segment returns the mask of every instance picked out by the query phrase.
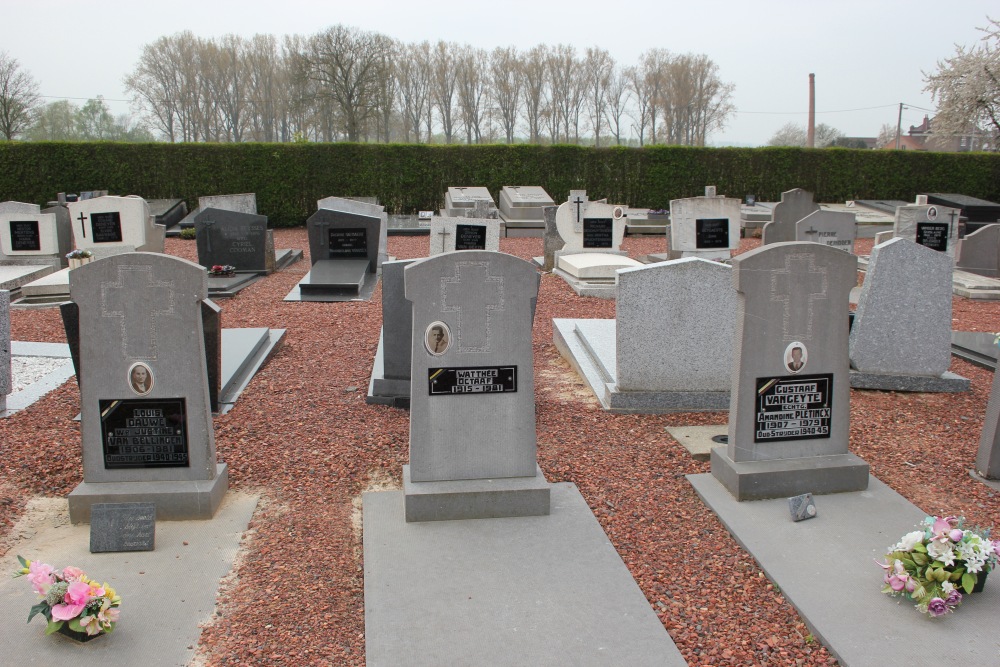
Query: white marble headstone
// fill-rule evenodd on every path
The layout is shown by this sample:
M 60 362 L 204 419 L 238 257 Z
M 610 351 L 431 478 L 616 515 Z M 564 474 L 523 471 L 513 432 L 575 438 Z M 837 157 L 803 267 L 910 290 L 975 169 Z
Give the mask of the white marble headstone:
M 916 204 L 897 207 L 895 215 L 893 233 L 894 237 L 907 239 L 946 254 L 954 262 L 958 254 L 959 239 L 958 238 L 960 209 L 939 205 Z
M 98 256 L 111 255 L 134 251 L 163 252 L 165 229 L 156 223 L 145 200 L 139 197 L 102 196 L 97 198 L 68 203 L 75 248 L 91 250 Z
M 436 216 L 431 219 L 429 256 L 460 250 L 484 250 L 494 252 L 499 252 L 500 220 L 493 218 L 459 218 Z
M 705 259 L 730 259 L 731 251 L 739 248 L 741 203 L 739 199 L 715 196 L 715 187 L 709 186 L 705 190 L 714 194 L 704 196 L 670 200 L 670 249 L 672 257 L 699 257 Z

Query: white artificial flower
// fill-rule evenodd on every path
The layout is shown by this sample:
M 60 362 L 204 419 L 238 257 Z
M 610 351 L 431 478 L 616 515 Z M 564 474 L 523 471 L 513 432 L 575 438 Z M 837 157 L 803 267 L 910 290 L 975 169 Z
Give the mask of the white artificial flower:
M 945 594 L 943 597 L 948 597 L 946 596 L 955 590 L 954 585 L 950 581 L 946 581 L 942 583 L 942 588 Z
M 909 552 L 912 552 L 915 546 L 922 543 L 924 538 L 924 531 L 913 531 L 903 536 L 899 544 L 897 545 L 895 550 L 901 550 Z
M 955 556 L 950 544 L 935 541 L 931 541 L 927 546 L 928 555 L 947 566 L 953 565 Z

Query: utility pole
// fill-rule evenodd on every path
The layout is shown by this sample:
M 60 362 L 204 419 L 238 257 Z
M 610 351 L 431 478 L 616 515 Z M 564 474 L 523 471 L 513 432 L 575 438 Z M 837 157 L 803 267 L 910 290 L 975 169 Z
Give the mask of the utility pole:
M 809 73 L 809 104 L 808 121 L 806 146 L 810 148 L 815 147 L 815 77 L 814 73 Z
M 899 103 L 899 107 L 897 125 L 897 129 L 895 145 L 895 149 L 898 150 L 900 149 L 901 132 L 901 120 L 904 103 Z

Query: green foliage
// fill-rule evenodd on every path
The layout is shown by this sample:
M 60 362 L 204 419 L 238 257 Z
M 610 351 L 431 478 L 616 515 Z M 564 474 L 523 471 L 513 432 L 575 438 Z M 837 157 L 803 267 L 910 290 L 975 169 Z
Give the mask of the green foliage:
M 192 227 L 181 229 L 179 234 L 180 238 L 187 240 L 192 240 L 196 239 L 196 228 Z
M 718 192 L 737 197 L 753 193 L 759 201 L 777 201 L 782 191 L 798 187 L 814 192 L 817 201 L 835 202 L 856 199 L 912 199 L 920 192 L 955 192 L 995 201 L 1000 199 L 1000 155 L 987 153 L 941 153 L 778 147 L 756 148 L 706 148 L 675 146 L 593 148 L 570 145 L 434 145 L 338 143 L 222 144 L 7 142 L 0 144 L 0 198 L 44 204 L 60 192 L 101 189 L 120 195 L 135 194 L 148 198 L 183 198 L 192 209 L 199 196 L 255 191 L 259 210 L 276 226 L 299 226 L 315 211 L 316 201 L 327 196 L 375 196 L 392 213 L 440 209 L 448 186 L 486 186 L 497 198 L 503 185 L 541 185 L 558 202 L 566 200 L 570 189 L 586 189 L 591 198 L 640 207 L 667 208 L 671 199 L 703 194 L 705 185 L 717 185 Z

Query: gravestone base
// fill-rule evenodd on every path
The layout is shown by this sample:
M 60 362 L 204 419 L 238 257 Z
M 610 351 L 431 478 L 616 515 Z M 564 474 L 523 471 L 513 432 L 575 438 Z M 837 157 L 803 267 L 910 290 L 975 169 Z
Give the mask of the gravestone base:
M 545 226 L 543 219 L 531 220 L 516 220 L 505 218 L 501 212 L 500 218 L 504 223 L 501 233 L 506 237 L 528 237 L 541 238 L 544 236 Z
M 210 298 L 229 298 L 234 296 L 241 291 L 255 282 L 260 278 L 260 274 L 253 272 L 248 273 L 237 273 L 231 276 L 216 276 L 208 275 L 207 281 L 208 289 L 208 294 Z
M 303 256 L 303 251 L 300 249 L 289 249 L 275 249 L 275 262 L 273 270 L 275 271 L 279 271 L 296 262 L 301 260 Z
M 70 519 L 73 524 L 89 523 L 91 506 L 100 503 L 153 502 L 156 506 L 156 520 L 197 520 L 211 519 L 221 504 L 228 487 L 228 466 L 224 463 L 216 463 L 216 477 L 211 480 L 80 483 L 68 496 L 69 502 Z
M 674 412 L 729 411 L 730 395 L 729 390 L 711 391 L 652 391 L 620 390 L 617 383 L 616 351 L 615 340 L 616 320 L 579 320 L 554 318 L 553 323 L 553 342 L 559 352 L 570 364 L 591 389 L 604 409 L 611 412 L 627 414 L 657 414 Z
M 970 390 L 970 383 L 968 379 L 951 372 L 946 372 L 940 376 L 898 375 L 867 373 L 851 369 L 850 374 L 850 387 L 858 389 L 867 389 L 893 391 L 938 393 L 951 393 L 964 392 Z
M 373 364 L 366 401 L 369 404 L 379 404 L 399 408 L 408 409 L 410 401 L 410 378 L 386 378 L 384 371 L 384 327 L 380 333 L 379 342 Z
M 369 301 L 378 281 L 379 273 L 368 272 L 369 260 L 357 259 L 355 260 L 321 260 L 313 264 L 312 268 L 283 300 L 288 301 L 320 302 Z
M 403 465 L 403 486 L 405 509 L 405 520 L 409 522 L 440 521 L 510 517 L 546 516 L 550 513 L 550 486 L 541 470 L 537 465 L 535 477 L 524 477 L 422 482 L 413 482 L 410 477 L 410 465 Z
M 684 258 L 699 258 L 712 261 L 728 261 L 732 256 L 730 249 L 722 249 L 720 250 L 671 250 L 666 253 L 667 259 L 672 260 Z
M 1000 279 L 979 275 L 966 271 L 955 269 L 953 273 L 953 294 L 959 296 L 973 300 L 1000 300 Z
M 595 252 L 564 254 L 556 253 L 553 273 L 563 278 L 577 295 L 610 299 L 614 299 L 617 293 L 616 278 L 616 269 L 637 267 L 643 264 L 630 258 L 622 251 L 615 252 Z
M 810 493 L 815 495 L 839 493 L 866 490 L 870 474 L 868 464 L 852 453 L 824 456 L 737 462 L 731 461 L 724 446 L 711 450 L 711 474 L 725 486 L 737 501 L 772 499 Z

